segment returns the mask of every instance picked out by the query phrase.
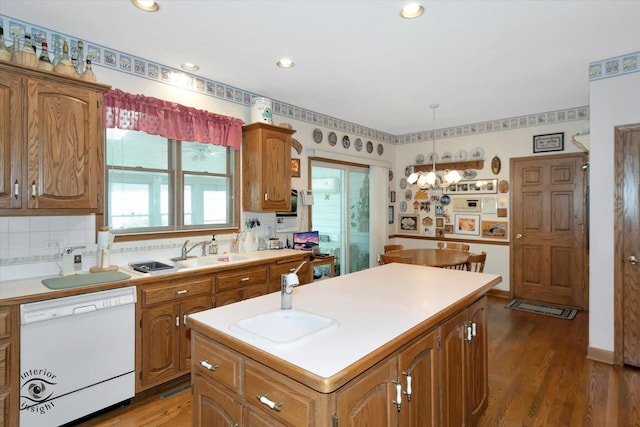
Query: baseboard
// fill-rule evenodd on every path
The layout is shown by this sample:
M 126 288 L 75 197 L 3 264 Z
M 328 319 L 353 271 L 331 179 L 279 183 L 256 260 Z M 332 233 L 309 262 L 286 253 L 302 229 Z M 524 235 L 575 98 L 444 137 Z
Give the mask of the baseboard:
M 504 290 L 495 289 L 491 289 L 488 291 L 488 295 L 494 296 L 506 299 L 510 299 L 511 295 L 510 291 Z
M 613 351 L 610 351 L 592 347 L 589 347 L 587 351 L 587 358 L 592 360 L 609 364 L 614 364 L 614 355 Z

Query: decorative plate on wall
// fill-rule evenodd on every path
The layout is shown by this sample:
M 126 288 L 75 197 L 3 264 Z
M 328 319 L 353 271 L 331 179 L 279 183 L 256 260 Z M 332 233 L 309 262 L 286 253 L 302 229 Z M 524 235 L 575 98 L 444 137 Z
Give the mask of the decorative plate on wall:
M 455 160 L 458 161 L 466 161 L 468 157 L 468 154 L 466 150 L 462 149 L 461 149 L 457 151 L 455 155 Z
M 373 143 L 370 141 L 368 141 L 366 145 L 366 150 L 368 153 L 372 153 L 373 151 Z
M 438 155 L 436 152 L 432 152 L 428 154 L 426 159 L 427 163 L 431 164 L 438 161 Z
M 357 151 L 361 151 L 363 146 L 363 143 L 361 139 L 359 138 L 357 138 L 354 142 L 354 147 L 356 150 Z
M 391 170 L 389 170 L 389 181 L 392 181 L 394 176 L 393 171 Z
M 447 151 L 443 153 L 441 158 L 441 162 L 452 162 L 453 160 L 453 156 L 451 152 L 449 151 Z
M 313 138 L 314 142 L 319 143 L 321 143 L 323 138 L 323 136 L 322 132 L 319 128 L 315 128 L 313 132 Z
M 494 175 L 496 175 L 500 172 L 501 168 L 501 162 L 500 158 L 496 155 L 497 156 L 494 156 L 491 162 L 491 169 Z
M 380 155 L 382 155 L 384 151 L 384 149 L 383 145 L 379 143 L 377 146 L 377 153 Z
M 411 201 L 413 197 L 413 193 L 411 189 L 406 189 L 405 192 L 405 200 L 407 201 Z
M 335 146 L 337 142 L 337 135 L 334 133 L 336 132 L 330 132 L 328 136 L 328 141 L 331 146 Z
M 473 160 L 479 160 L 483 159 L 484 153 L 483 149 L 480 147 L 476 147 L 472 149 L 470 153 L 470 158 Z
M 407 208 L 407 204 L 406 201 L 401 201 L 400 204 L 400 211 L 402 212 L 406 212 Z
M 411 174 L 413 170 L 414 169 L 410 166 L 406 166 L 404 170 L 404 173 L 405 177 L 409 177 Z
M 350 143 L 351 143 L 349 138 L 346 134 L 342 139 L 342 144 L 345 149 L 348 149 L 350 147 Z
M 463 173 L 463 178 L 466 180 L 472 179 L 476 177 L 477 175 L 477 171 L 472 169 L 465 169 Z
M 407 185 L 407 180 L 404 178 L 401 179 L 399 184 L 401 189 L 405 189 Z
M 421 164 L 424 163 L 425 159 L 425 156 L 422 154 L 418 154 L 415 159 L 415 163 L 417 164 Z
M 444 206 L 449 205 L 450 201 L 450 196 L 445 194 L 440 197 L 440 203 Z

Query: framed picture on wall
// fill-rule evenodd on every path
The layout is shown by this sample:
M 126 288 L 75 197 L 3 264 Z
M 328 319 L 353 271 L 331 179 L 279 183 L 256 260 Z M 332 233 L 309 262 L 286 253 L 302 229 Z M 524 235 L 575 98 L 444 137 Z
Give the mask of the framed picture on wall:
M 399 214 L 398 216 L 399 232 L 407 234 L 420 234 L 419 219 L 418 215 L 414 214 Z
M 455 234 L 476 235 L 480 235 L 480 215 L 476 214 L 455 214 L 454 231 Z
M 291 177 L 300 177 L 300 159 L 291 158 Z
M 507 239 L 508 225 L 508 221 L 482 221 L 482 237 L 490 238 L 503 239 Z
M 545 152 L 560 151 L 564 151 L 564 132 L 560 133 L 537 135 L 533 136 L 533 152 L 536 153 Z
M 393 224 L 395 215 L 394 212 L 394 206 L 390 205 L 389 207 L 388 205 L 388 224 Z

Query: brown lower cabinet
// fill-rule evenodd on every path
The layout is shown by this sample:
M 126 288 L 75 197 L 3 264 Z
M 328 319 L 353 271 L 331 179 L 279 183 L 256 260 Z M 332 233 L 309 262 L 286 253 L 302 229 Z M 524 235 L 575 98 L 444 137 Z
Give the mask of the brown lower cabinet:
M 191 332 L 186 323 L 186 318 L 189 314 L 208 309 L 212 307 L 212 289 L 211 278 L 199 278 L 174 282 L 170 281 L 162 281 L 157 284 L 146 286 L 141 290 L 142 312 L 140 328 L 141 366 L 139 376 L 140 384 L 144 388 L 158 384 L 189 372 L 191 361 L 190 336 Z
M 270 276 L 286 272 L 309 258 L 308 254 L 292 257 L 286 257 L 282 260 L 272 261 L 258 265 L 240 266 L 216 272 L 203 272 L 190 277 L 178 279 L 166 276 L 153 283 L 146 283 L 139 286 L 140 314 L 140 322 L 138 336 L 138 376 L 137 393 L 189 373 L 191 366 L 191 330 L 186 324 L 186 318 L 189 314 L 263 295 L 269 292 Z M 301 283 L 310 282 L 309 268 L 299 271 Z
M 327 426 L 334 425 L 354 427 L 423 426 L 473 426 L 487 404 L 488 390 L 487 385 L 486 296 L 482 298 L 400 348 L 393 349 L 388 357 L 367 369 L 334 391 L 327 393 L 320 392 L 251 359 L 251 354 L 242 354 L 216 342 L 199 331 L 194 331 L 192 379 L 193 383 L 193 426 L 225 425 L 250 427 L 291 425 L 300 426 Z M 402 395 L 398 406 L 397 387 L 401 385 Z M 411 394 L 407 394 L 409 377 L 411 382 Z

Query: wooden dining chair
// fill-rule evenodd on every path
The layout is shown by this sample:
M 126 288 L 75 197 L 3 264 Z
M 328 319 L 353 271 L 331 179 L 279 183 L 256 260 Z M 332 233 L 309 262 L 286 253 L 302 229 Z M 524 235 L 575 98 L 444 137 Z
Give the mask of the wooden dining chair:
M 469 269 L 469 263 L 467 262 L 462 262 L 460 263 L 451 265 L 443 266 L 442 268 L 455 270 L 468 271 Z
M 458 243 L 450 242 L 438 242 L 437 245 L 438 249 L 453 250 L 467 252 L 469 252 L 470 248 L 471 247 L 467 244 Z
M 389 245 L 384 245 L 384 253 L 386 253 L 403 250 L 404 249 L 403 245 L 399 244 L 387 244 Z
M 413 264 L 413 262 L 414 262 L 412 257 L 404 256 L 396 256 L 389 254 L 381 254 L 379 255 L 380 259 L 380 264 L 399 263 Z
M 468 259 L 469 271 L 477 272 L 481 273 L 483 272 L 486 259 L 486 254 L 485 250 L 478 255 L 470 255 Z

